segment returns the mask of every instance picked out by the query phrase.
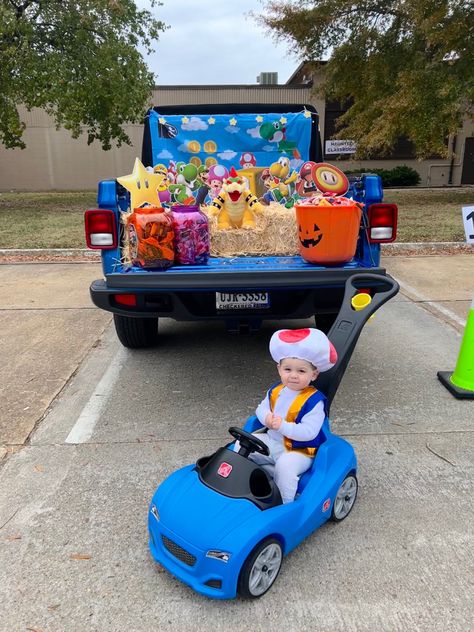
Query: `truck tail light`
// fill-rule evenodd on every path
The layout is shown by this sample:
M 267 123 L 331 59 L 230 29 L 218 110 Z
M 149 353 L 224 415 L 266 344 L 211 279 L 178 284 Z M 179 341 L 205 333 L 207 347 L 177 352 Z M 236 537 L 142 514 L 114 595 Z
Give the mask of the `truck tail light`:
M 137 301 L 136 296 L 135 294 L 115 294 L 114 297 L 116 303 L 128 306 L 135 306 L 137 305 Z
M 393 204 L 376 203 L 369 206 L 368 211 L 369 237 L 369 242 L 374 243 L 385 243 L 392 242 L 396 239 L 398 209 L 397 205 Z
M 115 249 L 117 245 L 116 226 L 114 211 L 110 210 L 99 209 L 97 210 L 87 210 L 85 213 L 85 230 L 87 247 L 91 249 Z

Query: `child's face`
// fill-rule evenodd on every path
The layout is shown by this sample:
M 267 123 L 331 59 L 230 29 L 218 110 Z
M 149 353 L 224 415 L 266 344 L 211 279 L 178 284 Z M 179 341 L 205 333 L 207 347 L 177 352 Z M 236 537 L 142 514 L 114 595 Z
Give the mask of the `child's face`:
M 310 383 L 316 379 L 319 374 L 319 372 L 310 362 L 295 358 L 284 358 L 277 366 L 282 384 L 292 390 L 299 391 L 307 387 Z

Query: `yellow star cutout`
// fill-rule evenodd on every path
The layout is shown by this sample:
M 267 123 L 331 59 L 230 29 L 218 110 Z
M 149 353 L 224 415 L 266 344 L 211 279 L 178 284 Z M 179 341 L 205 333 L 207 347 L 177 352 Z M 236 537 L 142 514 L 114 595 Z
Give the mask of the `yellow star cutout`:
M 162 117 L 161 117 L 158 119 L 160 124 L 164 125 L 166 123 L 166 119 Z
M 233 118 L 232 117 L 229 121 L 229 122 L 231 126 L 235 126 L 237 123 L 237 119 Z
M 161 203 L 158 196 L 158 189 L 162 183 L 165 176 L 162 174 L 156 174 L 148 172 L 140 160 L 136 157 L 132 174 L 126 176 L 118 177 L 117 180 L 130 194 L 131 201 L 130 204 L 131 211 L 147 203 L 153 206 L 161 207 Z
M 309 111 L 305 108 L 304 113 L 304 117 L 307 118 L 311 118 L 311 112 Z
M 213 125 L 215 123 L 215 119 L 214 117 L 210 117 L 207 121 L 209 125 Z
M 283 116 L 279 119 L 279 121 L 280 123 L 285 124 L 287 123 L 287 118 Z
M 189 118 L 187 116 L 183 116 L 185 117 L 182 117 L 181 121 L 184 125 L 185 124 L 189 123 Z
M 260 115 L 259 114 L 256 118 L 256 121 L 259 123 L 263 122 L 263 117 Z

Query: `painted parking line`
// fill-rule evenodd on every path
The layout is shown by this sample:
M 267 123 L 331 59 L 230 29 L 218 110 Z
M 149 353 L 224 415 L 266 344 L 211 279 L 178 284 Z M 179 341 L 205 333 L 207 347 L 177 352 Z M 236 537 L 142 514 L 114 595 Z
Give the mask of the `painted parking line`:
M 91 437 L 98 420 L 104 407 L 107 403 L 124 363 L 128 356 L 128 351 L 124 348 L 120 348 L 116 355 L 114 356 L 105 372 L 88 401 L 81 412 L 73 427 L 66 438 L 65 443 L 74 444 L 86 443 Z

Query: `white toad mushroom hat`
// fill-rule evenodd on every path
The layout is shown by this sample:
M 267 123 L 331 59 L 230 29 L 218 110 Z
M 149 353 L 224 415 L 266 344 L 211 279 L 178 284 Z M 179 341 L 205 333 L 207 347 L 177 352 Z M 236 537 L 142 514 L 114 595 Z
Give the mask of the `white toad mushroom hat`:
M 337 363 L 337 351 L 324 333 L 317 329 L 311 328 L 293 330 L 285 329 L 276 331 L 271 337 L 269 347 L 271 355 L 275 362 L 279 363 L 282 359 L 291 357 L 307 361 L 317 368 L 319 372 L 324 372 L 332 368 Z

